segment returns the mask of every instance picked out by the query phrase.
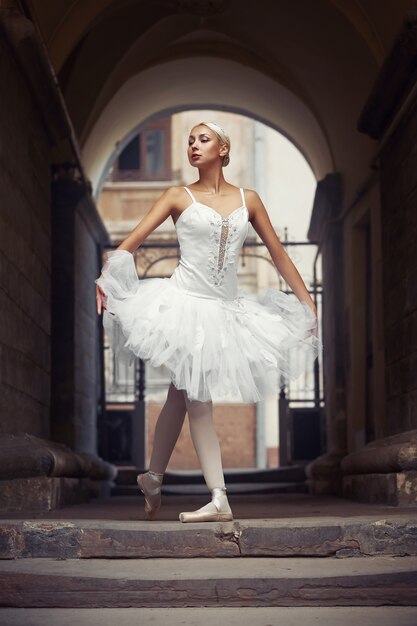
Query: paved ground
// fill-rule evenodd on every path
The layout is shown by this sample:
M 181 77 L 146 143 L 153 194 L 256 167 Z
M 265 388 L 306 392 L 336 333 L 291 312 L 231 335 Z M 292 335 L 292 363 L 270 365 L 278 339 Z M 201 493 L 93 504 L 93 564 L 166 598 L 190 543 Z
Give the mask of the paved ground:
M 417 508 L 405 507 L 395 507 L 355 502 L 335 497 L 321 497 L 304 494 L 267 494 L 251 495 L 233 494 L 228 498 L 236 521 L 278 519 L 310 519 L 319 524 L 323 521 L 338 520 L 350 518 L 376 519 L 402 517 L 406 517 L 410 520 L 417 520 Z M 62 519 L 145 520 L 142 494 L 138 491 L 137 497 L 127 496 L 117 496 L 101 500 L 93 499 L 88 503 L 66 507 L 55 511 L 43 512 L 29 511 L 9 513 L 1 512 L 0 519 Z M 206 496 L 164 495 L 158 521 L 178 521 L 179 512 L 194 510 L 210 500 L 208 491 Z
M 161 608 L 7 609 L 0 609 L 0 626 L 113 626 L 116 620 L 118 626 L 166 626 L 210 626 L 220 624 L 232 626 L 351 626 L 356 622 L 361 626 L 417 626 L 417 607 L 391 606 L 387 599 L 387 606 L 377 606 L 371 600 L 368 607 L 301 607 L 249 608 Z M 360 503 L 333 497 L 319 497 L 306 494 L 231 494 L 229 498 L 236 522 L 247 532 L 255 543 L 259 545 L 259 537 L 251 534 L 267 528 L 276 534 L 275 540 L 280 539 L 283 528 L 293 535 L 295 526 L 315 527 L 324 531 L 325 527 L 365 523 L 371 521 L 381 536 L 376 539 L 386 542 L 389 533 L 403 541 L 406 527 L 410 529 L 410 542 L 417 522 L 417 509 Z M 163 495 L 163 507 L 156 522 L 144 521 L 143 496 L 139 491 L 136 496 L 121 496 L 104 499 L 93 499 L 88 503 L 45 512 L 0 513 L 0 519 L 12 526 L 19 520 L 26 525 L 23 535 L 28 546 L 37 541 L 48 556 L 43 545 L 59 545 L 51 525 L 51 539 L 46 529 L 32 528 L 30 521 L 60 520 L 64 525 L 67 520 L 75 534 L 79 526 L 92 527 L 91 534 L 97 527 L 97 541 L 116 546 L 120 544 L 120 531 L 152 532 L 155 536 L 153 541 L 158 543 L 158 535 L 182 531 L 190 532 L 207 533 L 208 526 L 220 541 L 218 525 L 181 524 L 178 519 L 180 511 L 193 510 L 208 502 L 210 495 Z M 398 577 L 407 576 L 407 567 L 412 564 L 410 571 L 415 575 L 417 567 L 414 561 L 398 558 L 388 562 L 387 573 Z M 291 579 L 291 567 L 295 577 L 305 570 L 302 561 L 294 556 L 271 564 L 282 568 L 288 560 L 287 580 Z M 368 568 L 372 563 L 368 556 L 364 559 L 339 559 L 330 559 L 335 567 Z M 93 566 L 93 562 L 83 558 L 83 562 L 55 560 L 51 567 L 63 567 L 68 574 L 72 567 L 88 568 Z M 5 568 L 35 568 L 35 560 L 30 559 L 2 561 L 3 575 L 7 575 Z M 121 568 L 121 579 L 126 581 L 126 568 L 135 568 L 134 562 L 109 560 L 115 569 Z M 314 571 L 320 573 L 320 566 L 330 565 L 329 559 L 308 559 Z M 214 565 L 214 559 L 205 559 L 203 566 Z M 254 565 L 262 566 L 261 557 L 254 558 Z M 92 542 L 91 557 L 96 556 L 96 545 Z M 151 560 L 146 560 L 146 569 L 154 567 Z M 103 557 L 96 569 L 96 575 L 105 561 Z M 42 562 L 46 568 L 48 559 L 36 559 Z M 170 558 L 166 566 L 176 567 Z M 183 561 L 180 567 L 194 567 Z M 132 534 L 127 544 L 132 545 L 134 538 Z M 89 538 L 89 532 L 83 531 L 82 536 Z M 314 579 L 314 572 L 310 570 L 310 580 Z M 384 560 L 379 560 L 377 566 L 383 566 Z M 397 567 L 406 569 L 395 573 Z M 411 604 L 412 598 L 402 604 Z M 241 565 L 229 563 L 233 568 Z M 159 557 L 158 566 L 163 563 Z
M 115 609 L 0 609 L 0 625 L 5 626 L 115 626 L 188 626 L 351 626 L 355 624 L 359 626 L 417 626 L 417 607 L 354 607 L 322 608 L 301 607 L 293 608 L 221 608 L 152 609 L 119 608 Z
M 214 558 L 91 559 L 30 558 L 0 561 L 0 606 L 7 607 L 83 608 L 118 607 L 257 607 L 335 607 L 360 606 L 364 607 L 403 606 L 408 607 L 417 604 L 417 557 L 398 557 L 378 556 L 362 558 L 288 558 L 249 557 L 244 559 Z
M 373 575 L 404 573 L 417 577 L 417 557 L 393 557 L 379 556 L 355 559 L 328 559 L 324 562 L 319 558 L 278 558 L 258 557 L 241 559 L 201 558 L 184 559 L 168 558 L 146 559 L 74 559 L 60 560 L 45 558 L 31 558 L 0 561 L 0 580 L 3 573 L 46 575 L 53 577 L 70 577 L 76 581 L 81 578 L 153 581 L 162 578 L 166 581 L 234 579 L 249 581 L 253 579 L 314 579 L 352 577 L 363 577 Z

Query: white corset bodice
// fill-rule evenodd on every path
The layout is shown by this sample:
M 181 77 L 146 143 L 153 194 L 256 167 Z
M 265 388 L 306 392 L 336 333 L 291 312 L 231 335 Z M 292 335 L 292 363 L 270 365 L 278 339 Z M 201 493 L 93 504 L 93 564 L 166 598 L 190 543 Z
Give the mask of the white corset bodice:
M 230 213 L 227 217 L 223 217 L 216 211 L 207 205 L 197 202 L 188 188 L 184 187 L 193 201 L 180 215 L 175 224 L 180 250 L 180 262 L 169 280 L 180 289 L 188 293 L 208 297 L 231 300 L 236 298 L 238 289 L 237 278 L 237 265 L 240 250 L 247 236 L 249 224 L 248 215 L 243 189 L 241 188 L 242 205 Z
M 186 187 L 192 201 L 175 222 L 180 249 L 180 260 L 171 277 L 138 278 L 133 254 L 123 249 L 110 251 L 100 277 L 96 281 L 107 295 L 107 307 L 104 311 L 103 324 L 116 358 L 124 349 L 157 367 L 165 365 L 176 388 L 185 390 L 189 399 L 203 401 L 225 401 L 228 397 L 239 402 L 255 402 L 277 391 L 278 386 L 312 368 L 310 357 L 315 359 L 322 347 L 317 335 L 317 320 L 307 303 L 277 289 L 267 288 L 259 293 L 250 293 L 238 288 L 237 279 L 238 258 L 249 228 L 249 217 L 242 188 L 242 205 L 224 218 L 212 208 L 197 201 Z

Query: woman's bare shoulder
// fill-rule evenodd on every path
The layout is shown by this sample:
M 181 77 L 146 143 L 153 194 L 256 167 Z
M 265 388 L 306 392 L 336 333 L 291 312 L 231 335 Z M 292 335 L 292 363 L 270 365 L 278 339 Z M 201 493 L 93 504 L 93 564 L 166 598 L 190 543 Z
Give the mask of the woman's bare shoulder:
M 258 193 L 254 190 L 249 188 L 243 188 L 245 196 L 246 202 L 248 204 L 257 204 L 260 202 L 260 198 Z
M 171 206 L 176 207 L 178 203 L 182 203 L 186 194 L 183 186 L 171 186 L 166 189 L 163 194 L 162 194 L 164 198 Z

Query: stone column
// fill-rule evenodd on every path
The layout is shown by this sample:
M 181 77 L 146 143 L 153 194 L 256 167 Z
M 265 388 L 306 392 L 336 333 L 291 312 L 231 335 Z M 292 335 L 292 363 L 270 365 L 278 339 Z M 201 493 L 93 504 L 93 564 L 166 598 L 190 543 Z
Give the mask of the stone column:
M 107 241 L 107 236 L 88 193 L 88 183 L 83 172 L 75 136 L 50 60 L 33 24 L 22 9 L 21 2 L 0 2 L 0 115 L 3 122 L 0 126 L 0 195 L 2 202 L 0 225 L 0 307 L 2 311 L 2 332 L 0 340 L 0 507 L 4 512 L 38 508 L 46 510 L 88 498 L 91 488 L 96 493 L 101 487 L 100 482 L 112 479 L 118 470 L 97 457 L 96 434 L 97 384 L 91 385 L 85 373 L 91 362 L 83 357 L 79 345 L 86 345 L 85 354 L 93 354 L 99 345 L 91 311 L 95 306 L 93 281 L 99 270 L 98 245 Z M 54 186 L 51 206 L 51 163 L 58 159 L 76 163 L 79 181 L 66 181 L 66 190 Z M 65 403 L 57 408 L 55 389 L 61 389 L 62 378 L 75 381 L 71 391 L 70 386 L 64 388 Z M 87 261 L 86 249 L 95 249 L 94 262 L 84 263 L 87 272 L 79 271 L 75 260 Z M 68 251 L 73 261 L 71 274 L 59 258 Z M 77 294 L 81 294 L 86 305 L 77 307 Z M 63 228 L 56 228 L 57 221 L 64 219 Z M 97 365 L 91 369 L 97 382 Z M 68 298 L 68 293 L 75 294 L 75 301 Z M 59 424 L 55 429 L 55 419 L 59 413 Z
M 346 404 L 345 393 L 343 307 L 343 251 L 342 224 L 337 220 L 341 199 L 341 190 L 340 175 L 331 173 L 318 183 L 315 196 L 308 238 L 318 242 L 322 253 L 323 273 L 323 321 L 324 371 L 324 387 L 326 426 L 326 453 L 311 462 L 306 469 L 311 491 L 318 494 L 328 493 L 340 495 L 342 488 L 340 462 L 346 453 Z
M 52 383 L 51 406 L 51 433 L 54 440 L 65 444 L 77 451 L 96 453 L 98 448 L 97 430 L 104 419 L 104 403 L 102 397 L 102 380 L 101 319 L 96 312 L 94 279 L 99 276 L 101 264 L 101 243 L 107 240 L 107 234 L 86 186 L 82 181 L 62 172 L 76 172 L 69 163 L 65 169 L 62 165 L 52 187 Z
M 380 304 L 384 313 L 385 376 L 387 400 L 385 418 L 377 424 L 378 439 L 346 457 L 343 462 L 345 495 L 357 499 L 397 505 L 417 505 L 417 245 L 417 10 L 408 12 L 401 30 L 383 66 L 358 122 L 359 130 L 380 141 L 374 163 L 379 175 L 381 206 L 383 300 Z

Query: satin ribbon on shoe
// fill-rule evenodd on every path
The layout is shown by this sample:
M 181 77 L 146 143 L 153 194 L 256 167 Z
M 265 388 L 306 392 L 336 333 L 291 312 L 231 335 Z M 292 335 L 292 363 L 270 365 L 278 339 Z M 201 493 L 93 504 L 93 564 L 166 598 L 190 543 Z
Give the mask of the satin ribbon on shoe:
M 139 474 L 137 477 L 137 483 L 141 491 L 145 497 L 145 512 L 147 519 L 152 520 L 158 514 L 161 504 L 161 487 L 163 475 L 150 470 L 143 474 Z M 156 482 L 155 487 L 146 486 L 143 481 L 143 480 L 147 475 Z
M 193 512 L 184 512 L 180 513 L 179 518 L 181 522 L 227 521 L 233 521 L 233 515 L 231 511 L 222 511 L 222 504 L 221 497 L 225 496 L 226 488 L 215 488 L 211 490 L 212 496 L 211 504 L 215 504 L 216 512 L 211 512 L 206 509 L 207 505 Z

